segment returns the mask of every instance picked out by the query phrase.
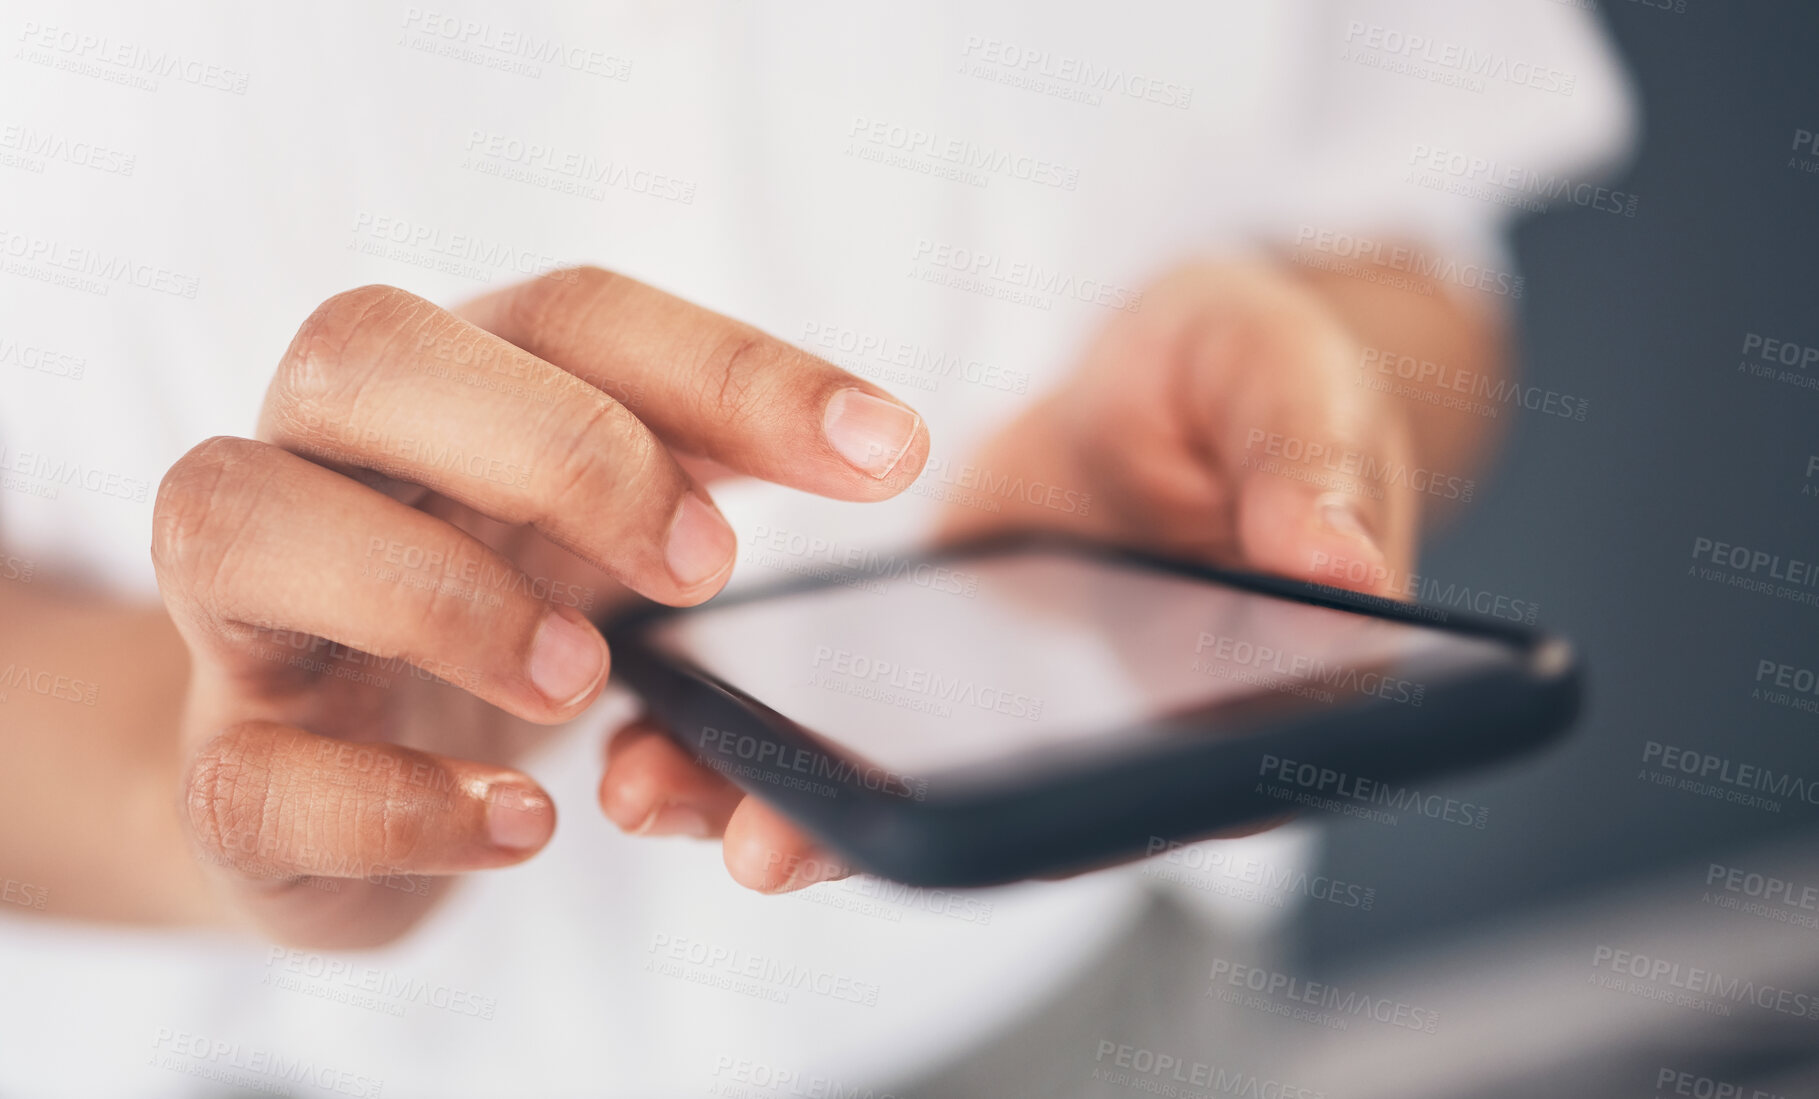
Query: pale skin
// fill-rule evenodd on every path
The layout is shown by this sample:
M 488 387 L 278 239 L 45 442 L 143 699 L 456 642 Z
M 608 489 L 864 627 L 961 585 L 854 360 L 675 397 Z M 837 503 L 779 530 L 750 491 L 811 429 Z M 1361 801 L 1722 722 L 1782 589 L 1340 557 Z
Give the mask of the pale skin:
M 682 607 L 710 599 L 731 574 L 736 543 L 707 490 L 719 477 L 748 476 L 864 506 L 907 489 L 930 454 L 927 425 L 886 391 L 754 329 L 606 271 L 559 272 L 447 311 L 397 289 L 370 286 L 329 299 L 304 324 L 273 378 L 254 439 L 208 439 L 173 466 L 157 492 L 152 549 L 163 605 L 130 605 L 38 579 L 0 581 L 0 667 L 20 664 L 96 685 L 94 704 L 17 687 L 0 704 L 0 878 L 29 885 L 48 916 L 163 924 L 236 924 L 288 943 L 335 948 L 387 943 L 416 924 L 457 877 L 534 858 L 555 828 L 556 806 L 514 761 L 600 695 L 611 657 L 576 593 L 593 613 L 639 597 Z M 1088 347 L 1076 371 L 971 460 L 1069 487 L 1099 502 L 1084 519 L 1012 503 L 997 515 L 955 508 L 940 536 L 1069 523 L 1074 534 L 1393 595 L 1443 494 L 1375 484 L 1357 471 L 1401 464 L 1463 479 L 1475 475 L 1486 446 L 1486 420 L 1358 384 L 1363 348 L 1381 348 L 1496 377 L 1503 338 L 1497 312 L 1441 287 L 1396 288 L 1282 262 L 1202 263 L 1166 274 Z M 763 893 L 795 889 L 846 871 L 776 813 L 693 761 L 657 729 L 637 721 L 609 739 L 598 808 L 628 833 L 720 838 L 731 877 Z M 1326 448 L 1331 464 L 1280 460 L 1289 439 Z

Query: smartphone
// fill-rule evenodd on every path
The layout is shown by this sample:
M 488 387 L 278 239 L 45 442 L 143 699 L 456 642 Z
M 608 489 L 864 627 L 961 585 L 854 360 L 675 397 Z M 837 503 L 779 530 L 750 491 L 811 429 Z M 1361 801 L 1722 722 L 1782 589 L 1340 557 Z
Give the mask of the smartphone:
M 902 558 L 888 556 L 688 609 L 644 609 L 608 628 L 617 672 L 694 758 L 771 805 L 856 869 L 918 886 L 975 886 L 1068 872 L 1310 807 L 1345 813 L 1427 811 L 1435 795 L 1414 783 L 1532 749 L 1565 730 L 1577 708 L 1582 673 L 1568 643 L 1502 620 L 1062 539 L 1018 536 Z

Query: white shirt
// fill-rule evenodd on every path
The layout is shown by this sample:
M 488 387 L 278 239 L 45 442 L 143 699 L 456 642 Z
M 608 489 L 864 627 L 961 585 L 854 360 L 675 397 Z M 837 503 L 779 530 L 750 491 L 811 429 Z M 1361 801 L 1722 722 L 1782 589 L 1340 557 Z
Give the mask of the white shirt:
M 302 317 L 330 293 L 368 282 L 390 282 L 446 304 L 562 263 L 600 263 L 762 327 L 880 381 L 927 417 L 936 450 L 921 491 L 865 508 L 749 485 L 721 494 L 748 547 L 757 528 L 898 546 L 925 527 L 942 482 L 983 436 L 1068 372 L 1085 339 L 1173 260 L 1297 240 L 1340 262 L 1375 242 L 1406 238 L 1467 265 L 1444 276 L 1463 292 L 1515 297 L 1501 236 L 1515 179 L 1586 179 L 1618 150 L 1630 109 L 1615 61 L 1582 12 L 1557 3 L 1307 2 L 1146 4 L 1135 14 L 1083 3 L 850 5 L 575 4 L 558 13 L 494 4 L 215 6 L 169 14 L 122 2 L 38 5 L 0 30 L 0 536 L 8 553 L 121 593 L 150 596 L 149 503 L 166 467 L 208 434 L 250 434 L 271 371 Z M 883 1088 L 974 1044 L 1059 987 L 1136 911 L 1144 881 L 1129 870 L 966 895 L 879 895 L 876 882 L 833 883 L 798 898 L 757 898 L 730 884 L 712 845 L 622 838 L 593 806 L 600 736 L 626 701 L 613 697 L 528 769 L 557 796 L 563 821 L 551 848 L 522 868 L 476 876 L 418 932 L 392 949 L 361 955 L 300 955 L 211 936 L 58 926 L 0 910 L 0 1091 L 36 1094 L 192 1094 L 198 1074 L 307 1094 L 812 1094 L 811 1081 Z M 1255 857 L 1290 864 L 1306 856 L 1306 829 L 1245 841 Z M 1254 901 L 1207 898 L 1231 919 L 1263 918 Z M 743 560 L 736 583 L 777 578 L 776 568 Z

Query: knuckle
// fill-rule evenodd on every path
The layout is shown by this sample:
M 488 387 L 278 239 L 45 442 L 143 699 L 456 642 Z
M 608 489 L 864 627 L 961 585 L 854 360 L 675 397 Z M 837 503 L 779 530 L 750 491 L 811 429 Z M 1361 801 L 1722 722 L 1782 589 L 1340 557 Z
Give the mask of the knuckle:
M 227 865 L 245 871 L 256 871 L 272 857 L 275 837 L 269 835 L 272 781 L 270 751 L 248 726 L 236 726 L 222 732 L 201 747 L 191 759 L 183 787 L 185 817 L 198 846 Z
M 395 654 L 407 660 L 418 661 L 437 648 L 436 639 L 465 635 L 474 630 L 486 630 L 493 605 L 466 593 L 460 585 L 436 583 L 414 590 L 412 606 L 405 611 L 400 623 L 409 622 L 408 636 L 417 640 L 408 650 Z M 459 540 L 451 540 L 441 551 L 443 561 L 462 561 L 465 547 Z M 486 568 L 511 576 L 517 571 L 509 562 L 489 561 Z
M 510 297 L 507 309 L 509 328 L 519 342 L 531 350 L 563 343 L 578 329 L 592 310 L 608 306 L 618 298 L 630 281 L 624 276 L 596 266 L 579 266 L 550 271 L 520 284 Z
M 539 466 L 548 468 L 537 521 L 554 521 L 566 516 L 584 515 L 603 506 L 647 499 L 659 488 L 659 472 L 664 466 L 661 446 L 645 426 L 614 400 L 604 397 L 576 407 L 577 422 L 547 436 L 551 441 L 539 458 Z
M 787 365 L 787 353 L 781 344 L 757 330 L 738 325 L 735 330 L 716 340 L 708 347 L 700 375 L 699 397 L 702 413 L 721 421 L 733 421 L 752 415 L 755 411 L 754 395 L 761 379 Z
M 160 482 L 153 513 L 152 558 L 156 571 L 187 589 L 210 582 L 219 571 L 235 538 L 230 534 L 244 524 L 259 493 L 249 490 L 251 482 L 261 479 L 256 470 L 266 464 L 267 451 L 263 444 L 241 438 L 217 436 L 197 445 L 175 463 Z
M 305 319 L 280 362 L 267 392 L 267 421 L 281 437 L 318 441 L 331 433 L 358 402 L 360 394 L 405 345 L 410 343 L 440 313 L 432 304 L 400 288 L 382 285 L 369 285 L 337 293 L 322 303 Z
M 402 774 L 395 774 L 371 807 L 369 819 L 370 828 L 356 849 L 362 852 L 362 861 L 375 869 L 405 870 L 415 865 L 429 838 L 431 808 L 424 804 L 423 790 L 412 788 Z
M 613 293 L 627 283 L 626 277 L 612 271 L 593 265 L 580 265 L 544 273 L 536 281 L 547 286 L 565 287 L 581 298 L 596 298 Z
M 439 763 L 431 757 L 397 746 L 328 740 L 320 743 L 314 770 L 310 775 L 311 796 L 294 811 L 309 836 L 318 838 L 321 846 L 291 861 L 300 869 L 340 876 L 409 869 L 424 846 L 438 806 L 433 801 L 440 792 L 456 785 Z

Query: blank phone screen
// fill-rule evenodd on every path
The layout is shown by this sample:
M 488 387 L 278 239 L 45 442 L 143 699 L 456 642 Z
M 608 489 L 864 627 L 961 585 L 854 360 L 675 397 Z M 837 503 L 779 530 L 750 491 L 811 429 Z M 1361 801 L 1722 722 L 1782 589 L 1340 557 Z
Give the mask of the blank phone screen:
M 657 646 L 742 690 L 847 754 L 907 775 L 926 776 L 972 766 L 1156 735 L 1158 722 L 1191 717 L 1196 735 L 1243 735 L 1257 725 L 1234 714 L 1291 716 L 1313 709 L 1385 704 L 1419 708 L 1437 680 L 1513 658 L 1510 647 L 1497 641 L 1282 599 L 1110 558 L 1040 548 L 936 562 L 909 562 L 884 576 L 860 575 L 829 586 L 706 607 L 660 621 L 652 638 Z

